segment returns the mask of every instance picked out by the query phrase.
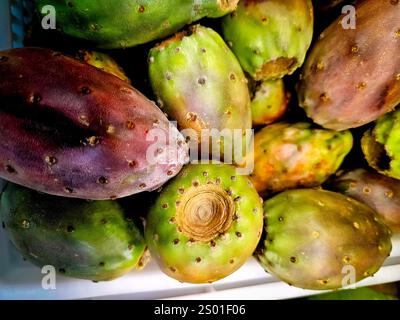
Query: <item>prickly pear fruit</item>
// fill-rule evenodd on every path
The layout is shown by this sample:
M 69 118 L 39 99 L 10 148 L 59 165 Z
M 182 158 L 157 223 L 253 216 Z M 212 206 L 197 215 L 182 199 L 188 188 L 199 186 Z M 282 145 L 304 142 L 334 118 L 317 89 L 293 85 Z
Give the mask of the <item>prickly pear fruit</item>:
M 302 187 L 313 187 L 321 184 L 337 171 L 345 157 L 351 150 L 353 143 L 352 135 L 349 131 L 343 132 L 335 132 L 330 130 L 318 129 L 313 129 L 310 124 L 306 123 L 289 124 L 287 123 L 277 123 L 266 127 L 260 131 L 255 135 L 254 156 L 254 170 L 251 176 L 251 180 L 258 191 L 262 194 L 269 194 L 291 188 Z
M 124 71 L 110 55 L 103 53 L 95 51 L 85 50 L 79 50 L 77 54 L 76 53 L 76 58 L 80 60 L 98 68 L 104 71 L 112 74 L 116 76 L 122 80 L 130 84 L 131 82 L 127 76 Z
M 0 84 L 0 177 L 18 184 L 43 192 L 61 196 L 99 200 L 119 198 L 159 187 L 178 172 L 187 156 L 187 147 L 177 129 L 171 126 L 162 112 L 138 91 L 121 80 L 96 68 L 47 49 L 33 48 L 22 48 L 0 52 L 0 73 L 2 77 Z M 168 138 L 166 144 L 154 151 L 155 141 L 145 141 L 153 128 Z M 36 68 L 31 68 L 34 60 Z
M 289 100 L 289 95 L 285 91 L 285 86 L 282 80 L 281 79 L 274 81 L 264 81 L 258 84 L 255 90 L 254 96 L 251 102 L 252 116 L 252 120 L 253 126 L 257 126 L 266 125 L 272 123 L 276 121 L 283 116 L 286 111 Z
M 298 90 L 300 104 L 314 121 L 326 128 L 340 130 L 358 127 L 375 120 L 380 116 L 392 110 L 400 101 L 400 55 L 398 54 L 400 41 L 400 5 L 395 1 L 386 1 L 366 0 L 359 3 L 356 7 L 356 29 L 344 28 L 342 23 L 344 18 L 342 16 L 323 32 L 307 58 Z
M 243 265 L 252 254 L 256 247 L 261 235 L 263 221 L 262 212 L 262 201 L 246 176 L 237 175 L 235 167 L 224 164 L 203 165 L 190 165 L 184 168 L 181 172 L 162 192 L 149 213 L 145 231 L 145 236 L 153 257 L 157 260 L 164 272 L 171 277 L 184 282 L 199 283 L 214 282 L 229 275 Z
M 374 128 L 367 131 L 362 138 L 362 150 L 370 166 L 385 175 L 396 179 L 400 179 L 400 109 L 396 111 L 379 118 Z
M 313 34 L 313 9 L 311 0 L 244 0 L 239 3 L 237 10 L 223 19 L 223 32 L 225 40 L 230 44 L 245 71 L 256 80 L 263 80 L 276 79 L 292 73 L 304 63 L 306 53 L 311 43 Z
M 71 277 L 101 281 L 112 280 L 125 274 L 133 269 L 142 267 L 143 260 L 146 256 L 146 247 L 143 236 L 140 230 L 116 201 L 94 201 L 90 202 L 78 199 L 70 199 L 42 194 L 26 188 L 8 183 L 1 198 L 0 217 L 5 226 L 14 245 L 26 259 L 40 267 L 47 265 L 52 265 L 61 273 Z
M 374 172 L 370 172 L 364 169 L 358 169 L 342 173 L 329 182 L 329 188 L 342 193 L 366 204 L 380 214 L 386 225 L 394 232 L 400 233 L 400 181 L 384 176 Z
M 285 191 L 264 203 L 265 221 L 265 236 L 260 243 L 255 255 L 263 267 L 268 271 L 293 286 L 315 290 L 324 290 L 341 288 L 343 284 L 343 272 L 349 268 L 355 272 L 355 280 L 359 281 L 366 277 L 374 275 L 391 252 L 391 244 L 390 231 L 373 210 L 364 204 L 338 193 L 323 190 L 303 189 Z
M 198 25 L 191 27 L 189 31 L 179 33 L 172 38 L 165 41 L 151 50 L 149 60 L 149 71 L 152 87 L 159 100 L 160 105 L 170 117 L 177 120 L 179 126 L 183 129 L 193 129 L 197 134 L 194 138 L 199 142 L 209 137 L 205 129 L 228 130 L 232 131 L 236 129 L 243 130 L 251 128 L 251 120 L 250 97 L 247 81 L 238 61 L 219 35 L 211 29 Z M 228 142 L 229 137 L 219 139 L 216 143 L 221 145 L 221 151 L 224 145 L 234 145 L 233 139 Z
M 39 13 L 45 5 L 53 5 L 57 14 L 57 26 L 64 33 L 70 36 L 89 41 L 98 47 L 111 49 L 131 47 L 165 37 L 172 34 L 186 25 L 205 17 L 218 18 L 232 11 L 236 8 L 238 0 L 148 0 L 144 1 L 140 0 L 99 0 L 95 1 L 91 0 L 68 1 L 62 0 L 36 0 L 36 5 Z

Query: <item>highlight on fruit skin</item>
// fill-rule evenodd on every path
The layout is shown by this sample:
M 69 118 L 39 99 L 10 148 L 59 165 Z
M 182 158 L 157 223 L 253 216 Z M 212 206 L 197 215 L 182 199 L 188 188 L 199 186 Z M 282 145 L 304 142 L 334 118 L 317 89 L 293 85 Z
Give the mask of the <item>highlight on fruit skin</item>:
M 293 124 L 282 122 L 269 125 L 255 134 L 254 151 L 254 170 L 250 176 L 251 180 L 258 192 L 262 195 L 268 195 L 288 189 L 303 187 L 315 187 L 320 185 L 339 169 L 344 159 L 353 147 L 353 138 L 350 131 L 338 132 L 330 130 L 313 128 L 311 124 L 307 123 L 297 123 Z M 252 161 L 253 155 L 249 155 L 249 159 Z
M 312 0 L 241 0 L 239 4 L 237 10 L 223 18 L 222 26 L 224 38 L 238 58 L 244 70 L 255 80 L 271 80 L 281 78 L 292 73 L 303 64 L 308 49 L 312 41 L 314 20 Z
M 343 28 L 342 23 L 343 15 L 334 21 L 320 36 L 308 54 L 297 89 L 300 105 L 314 122 L 326 128 L 340 131 L 361 126 L 374 121 L 384 114 L 392 111 L 400 102 L 400 55 L 398 54 L 400 38 L 399 25 L 400 21 L 399 16 L 400 7 L 396 1 L 386 1 L 366 0 L 357 2 L 355 9 L 357 16 L 355 29 Z
M 106 200 L 119 198 L 142 192 L 156 189 L 177 174 L 188 158 L 188 148 L 183 137 L 157 106 L 134 88 L 116 77 L 87 64 L 48 49 L 26 47 L 1 51 L 0 73 L 3 81 L 0 82 L 0 177 L 12 182 L 46 193 L 58 196 L 96 200 Z M 153 129 L 169 139 L 160 147 L 147 136 Z M 34 60 L 35 67 L 31 68 Z
M 129 212 L 132 208 L 124 208 L 116 201 L 90 201 L 58 197 L 42 194 L 23 187 L 8 183 L 0 199 L 0 219 L 3 223 L 14 246 L 25 258 L 39 267 L 50 265 L 54 267 L 58 273 L 69 277 L 99 281 L 106 281 L 116 279 L 135 269 L 143 269 L 149 258 L 141 228 L 130 217 Z
M 341 172 L 328 183 L 327 187 L 332 190 L 342 193 L 368 205 L 380 215 L 387 226 L 391 229 L 393 233 L 400 233 L 400 181 L 395 179 L 390 178 L 375 172 L 359 168 L 354 170 Z
M 338 193 L 323 190 L 311 189 L 287 190 L 268 200 L 264 204 L 265 224 L 263 237 L 256 251 L 255 256 L 263 268 L 283 281 L 297 287 L 313 290 L 326 290 L 337 289 L 353 284 L 344 281 L 344 274 L 351 272 L 356 282 L 373 275 L 378 271 L 392 250 L 391 235 L 390 230 L 370 207 L 356 200 Z
M 252 255 L 260 239 L 263 225 L 262 208 L 262 201 L 246 176 L 237 175 L 235 167 L 224 164 L 187 165 L 177 177 L 164 187 L 155 203 L 150 209 L 145 230 L 145 237 L 153 258 L 157 261 L 164 273 L 173 278 L 182 282 L 199 283 L 210 283 L 226 277 L 241 267 Z
M 49 5 L 55 7 L 57 28 L 66 35 L 83 40 L 99 48 L 108 49 L 124 49 L 167 37 L 185 26 L 203 18 L 219 18 L 234 10 L 239 0 L 143 0 L 95 0 L 35 0 L 38 14 L 43 16 L 47 13 L 41 13 L 43 7 Z
M 370 166 L 382 174 L 396 179 L 400 179 L 400 138 L 399 134 L 400 130 L 400 108 L 394 112 L 386 115 L 378 119 L 378 120 L 373 128 L 365 132 L 361 144 L 364 155 Z

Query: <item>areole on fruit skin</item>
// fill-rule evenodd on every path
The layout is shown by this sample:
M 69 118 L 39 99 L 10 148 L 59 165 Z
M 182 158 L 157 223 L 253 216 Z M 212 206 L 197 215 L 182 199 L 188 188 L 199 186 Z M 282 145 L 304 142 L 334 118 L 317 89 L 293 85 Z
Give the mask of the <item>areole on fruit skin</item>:
M 201 283 L 214 282 L 229 275 L 245 263 L 252 254 L 261 236 L 263 220 L 262 215 L 262 201 L 246 176 L 236 175 L 236 168 L 223 164 L 211 164 L 209 165 L 190 165 L 185 167 L 178 176 L 162 190 L 160 196 L 150 210 L 145 230 L 145 237 L 153 256 L 166 274 L 182 282 Z

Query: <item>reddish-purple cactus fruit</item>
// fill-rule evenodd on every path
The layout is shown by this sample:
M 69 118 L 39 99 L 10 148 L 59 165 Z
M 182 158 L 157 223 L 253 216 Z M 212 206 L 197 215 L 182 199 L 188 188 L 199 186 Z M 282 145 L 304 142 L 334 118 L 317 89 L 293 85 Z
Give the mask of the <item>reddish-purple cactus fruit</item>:
M 23 48 L 0 52 L 0 72 L 2 79 L 0 86 L 0 177 L 45 193 L 62 196 L 91 199 L 113 199 L 156 188 L 178 173 L 187 155 L 187 148 L 181 136 L 176 132 L 177 139 L 167 139 L 167 145 L 159 151 L 159 157 L 166 154 L 176 155 L 163 163 L 149 161 L 146 154 L 148 149 L 155 141 L 146 141 L 146 136 L 151 129 L 155 128 L 164 132 L 167 138 L 175 128 L 169 126 L 168 120 L 158 108 L 138 91 L 121 80 L 100 70 L 47 49 L 33 48 Z
M 299 86 L 299 100 L 301 105 L 315 122 L 329 129 L 340 130 L 358 127 L 375 120 L 381 115 L 393 110 L 400 101 L 400 5 L 398 1 L 387 0 L 381 1 L 368 0 L 359 2 L 356 8 L 356 29 L 346 29 L 346 17 L 342 16 L 323 32 L 309 55 L 304 68 L 302 79 Z

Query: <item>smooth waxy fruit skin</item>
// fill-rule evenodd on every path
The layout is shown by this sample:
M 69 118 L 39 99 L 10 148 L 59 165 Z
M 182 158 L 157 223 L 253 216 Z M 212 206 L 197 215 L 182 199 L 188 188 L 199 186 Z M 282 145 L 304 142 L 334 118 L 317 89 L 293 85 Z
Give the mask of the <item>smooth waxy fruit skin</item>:
M 219 35 L 212 29 L 196 25 L 187 32 L 179 33 L 174 37 L 165 41 L 151 50 L 149 58 L 149 72 L 152 88 L 159 100 L 160 107 L 173 119 L 177 120 L 179 127 L 183 129 L 193 129 L 197 135 L 198 142 L 205 138 L 204 129 L 231 130 L 229 131 L 251 129 L 251 120 L 250 97 L 247 81 L 238 61 Z M 223 150 L 223 142 L 220 149 Z M 230 141 L 233 146 L 234 142 Z
M 376 211 L 380 215 L 387 226 L 391 229 L 393 233 L 400 233 L 400 181 L 385 176 L 377 173 L 368 171 L 364 169 L 358 169 L 342 173 L 329 182 L 329 188 L 342 193 L 366 204 Z
M 116 76 L 122 80 L 130 84 L 131 82 L 127 76 L 124 71 L 110 55 L 100 52 L 96 51 L 84 50 L 79 50 L 77 54 L 76 53 L 76 58 L 81 61 L 85 62 L 102 70 Z
M 400 179 L 400 109 L 394 112 L 386 115 L 378 119 L 378 120 L 374 127 L 366 132 L 362 139 L 362 149 L 366 159 L 371 167 L 375 169 L 379 172 L 385 175 L 396 179 Z
M 169 276 L 182 282 L 199 283 L 214 282 L 229 275 L 243 265 L 252 254 L 261 236 L 263 222 L 262 213 L 262 201 L 246 176 L 237 175 L 235 167 L 219 164 L 186 166 L 181 172 L 162 192 L 149 213 L 145 231 L 145 236 L 153 257 L 157 260 L 163 271 Z
M 303 189 L 286 191 L 270 199 L 264 203 L 265 220 L 265 236 L 261 241 L 255 255 L 265 269 L 282 280 L 294 286 L 307 289 L 318 290 L 338 289 L 342 287 L 344 267 L 352 267 L 355 273 L 355 280 L 359 281 L 376 273 L 390 253 L 392 247 L 389 230 L 374 211 L 364 204 L 338 193 L 323 190 Z
M 62 196 L 98 200 L 118 198 L 157 188 L 177 173 L 187 159 L 187 147 L 177 129 L 171 126 L 162 112 L 151 102 L 135 89 L 116 77 L 83 63 L 47 49 L 31 48 L 23 48 L 0 52 L 0 72 L 2 79 L 0 86 L 0 177 L 15 183 L 46 193 Z M 146 141 L 147 134 L 154 128 L 164 133 L 167 138 L 171 132 L 176 133 L 177 139 L 172 139 L 149 160 L 147 153 L 154 145 L 154 141 Z M 35 68 L 31 67 L 35 60 Z
M 338 170 L 345 157 L 350 151 L 353 145 L 352 133 L 348 132 L 338 132 L 321 129 L 313 129 L 311 125 L 307 123 L 299 123 L 295 124 L 283 123 L 275 123 L 264 128 L 255 135 L 254 156 L 254 170 L 251 175 L 251 179 L 259 193 L 264 194 L 269 194 L 282 191 L 286 189 L 301 187 L 310 187 L 319 186 Z
M 373 121 L 382 115 L 392 110 L 400 101 L 400 56 L 398 52 L 400 48 L 400 7 L 397 2 L 387 0 L 383 1 L 368 0 L 359 2 L 356 8 L 356 29 L 345 29 L 341 24 L 343 17 L 339 17 L 334 23 L 323 32 L 309 54 L 304 67 L 301 80 L 298 87 L 299 102 L 310 118 L 323 127 L 336 130 L 342 130 L 358 127 Z
M 254 96 L 251 102 L 252 116 L 252 120 L 253 126 L 258 126 L 270 124 L 276 121 L 283 116 L 287 109 L 288 104 L 289 100 L 289 95 L 285 92 L 285 88 L 283 80 L 278 80 L 274 81 L 263 81 L 256 87 L 255 91 Z
M 257 80 L 265 80 L 281 78 L 292 73 L 303 64 L 308 49 L 311 43 L 313 34 L 313 9 L 311 0 L 257 0 L 241 0 L 239 4 L 237 10 L 223 19 L 223 32 L 225 40 L 230 44 L 233 51 L 236 55 L 245 71 Z
M 38 266 L 52 265 L 59 272 L 70 277 L 100 281 L 112 280 L 125 274 L 134 269 L 142 268 L 146 257 L 146 245 L 142 233 L 132 220 L 128 219 L 124 209 L 115 201 L 94 201 L 90 202 L 78 199 L 70 199 L 42 194 L 26 188 L 9 183 L 1 196 L 0 217 L 6 228 L 12 242 L 21 254 L 27 259 Z
M 165 37 L 172 34 L 186 25 L 205 17 L 218 18 L 234 10 L 239 0 L 149 0 L 145 1 L 135 0 L 96 0 L 73 0 L 69 1 L 61 0 L 35 0 L 39 13 L 44 6 L 51 5 L 56 9 L 57 27 L 61 28 L 62 32 L 70 36 L 89 41 L 98 47 L 110 49 L 131 47 Z

